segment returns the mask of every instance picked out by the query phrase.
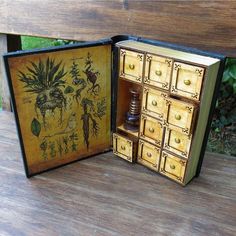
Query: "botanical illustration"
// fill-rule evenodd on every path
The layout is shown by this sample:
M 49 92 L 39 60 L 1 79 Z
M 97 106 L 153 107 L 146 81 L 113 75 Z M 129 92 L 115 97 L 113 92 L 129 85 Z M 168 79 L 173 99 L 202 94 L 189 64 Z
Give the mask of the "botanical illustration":
M 91 50 L 87 49 L 80 49 L 77 53 L 65 52 L 65 56 L 51 53 L 43 55 L 28 57 L 21 65 L 16 58 L 12 65 L 14 69 L 15 81 L 16 102 L 17 102 L 22 134 L 26 136 L 25 142 L 27 143 L 26 152 L 34 156 L 37 149 L 38 162 L 53 161 L 61 158 L 72 157 L 75 159 L 75 154 L 80 152 L 84 155 L 90 151 L 91 145 L 95 145 L 107 147 L 109 144 L 109 136 L 106 138 L 103 133 L 105 132 L 110 135 L 109 129 L 110 109 L 110 82 L 109 78 L 110 74 L 109 67 L 104 66 L 105 63 L 110 63 L 109 59 L 100 60 L 101 56 L 98 49 Z M 108 82 L 105 78 L 108 77 Z

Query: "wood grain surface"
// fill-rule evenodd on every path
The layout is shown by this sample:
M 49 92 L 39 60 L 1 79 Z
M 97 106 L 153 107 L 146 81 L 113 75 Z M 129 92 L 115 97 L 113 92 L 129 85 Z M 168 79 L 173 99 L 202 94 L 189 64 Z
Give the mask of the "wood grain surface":
M 236 56 L 236 20 L 235 16 L 236 6 L 236 1 L 232 0 L 212 0 L 208 1 L 202 0 L 177 1 L 173 0 L 169 1 L 158 0 L 154 1 L 128 0 L 115 0 L 107 1 L 85 0 L 70 0 L 66 1 L 50 0 L 41 1 L 37 0 L 16 0 L 14 1 L 2 0 L 0 6 L 0 32 L 8 34 L 35 35 L 46 37 L 71 39 L 89 41 L 121 34 L 129 34 L 141 36 L 209 50 L 221 52 L 229 56 Z
M 51 235 L 80 235 L 84 236 L 129 235 L 141 236 L 172 235 L 236 235 L 236 198 L 236 159 L 232 157 L 209 153 L 206 154 L 201 176 L 190 183 L 187 187 L 183 187 L 137 164 L 131 164 L 114 156 L 111 152 L 97 156 L 27 179 L 24 174 L 19 145 L 12 112 L 0 112 L 0 119 L 0 206 L 0 235 L 40 236 Z

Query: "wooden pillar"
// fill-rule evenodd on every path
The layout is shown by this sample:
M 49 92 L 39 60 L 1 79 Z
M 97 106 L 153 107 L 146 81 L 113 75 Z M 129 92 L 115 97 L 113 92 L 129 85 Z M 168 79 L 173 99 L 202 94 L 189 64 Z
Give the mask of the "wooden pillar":
M 11 111 L 10 95 L 7 81 L 4 64 L 2 56 L 4 53 L 9 52 L 20 50 L 21 50 L 21 40 L 20 36 L 16 35 L 10 35 L 0 34 L 0 97 L 2 100 L 2 109 L 4 110 Z
M 11 110 L 10 99 L 10 95 L 8 87 L 6 75 L 4 65 L 3 59 L 2 55 L 8 51 L 7 46 L 7 35 L 3 34 L 0 34 L 0 85 L 1 91 L 0 89 L 0 94 L 2 101 L 2 106 L 3 110 L 7 110 L 9 111 Z

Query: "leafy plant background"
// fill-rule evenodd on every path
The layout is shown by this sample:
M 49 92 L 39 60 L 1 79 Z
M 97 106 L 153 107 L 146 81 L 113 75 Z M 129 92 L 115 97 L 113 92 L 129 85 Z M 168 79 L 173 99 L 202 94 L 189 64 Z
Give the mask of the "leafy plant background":
M 209 151 L 221 153 L 236 156 L 236 59 L 231 58 L 227 59 L 222 81 L 219 94 L 215 110 L 209 138 L 207 148 Z
M 217 102 L 211 127 L 211 129 L 208 141 L 207 150 L 209 151 L 236 156 L 236 59 L 231 58 L 227 59 L 222 82 L 220 89 L 219 96 Z M 76 41 L 63 40 L 57 39 L 51 39 L 35 37 L 23 36 L 21 37 L 22 45 L 22 49 L 27 50 L 37 48 L 42 48 L 56 46 L 71 44 L 75 43 Z

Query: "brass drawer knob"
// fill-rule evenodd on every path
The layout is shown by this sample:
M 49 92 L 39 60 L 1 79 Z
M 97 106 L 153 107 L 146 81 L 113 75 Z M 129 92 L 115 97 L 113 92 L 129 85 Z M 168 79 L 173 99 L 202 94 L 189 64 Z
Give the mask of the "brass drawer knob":
M 122 145 L 121 148 L 123 150 L 127 149 L 125 147 L 125 146 Z
M 149 151 L 147 154 L 147 158 L 148 156 L 149 158 L 153 156 L 152 155 Z
M 180 143 L 180 139 L 179 138 L 175 138 L 175 142 L 179 144 Z
M 154 133 L 154 128 L 151 128 L 150 126 L 149 131 L 150 133 Z
M 152 103 L 153 106 L 157 106 L 157 101 L 153 100 Z
M 181 119 L 181 115 L 177 114 L 176 113 L 175 118 L 176 120 L 180 120 Z
M 155 73 L 157 76 L 161 76 L 162 75 L 162 71 L 158 70 L 156 70 Z
M 170 168 L 174 170 L 175 169 L 175 165 L 174 164 L 170 164 Z
M 191 83 L 191 81 L 189 80 L 184 80 L 184 84 L 186 85 L 190 85 Z
M 129 64 L 129 68 L 132 70 L 134 70 L 135 66 L 134 64 Z

